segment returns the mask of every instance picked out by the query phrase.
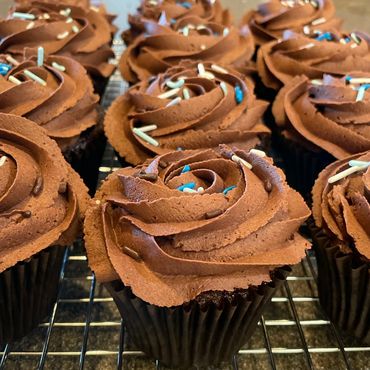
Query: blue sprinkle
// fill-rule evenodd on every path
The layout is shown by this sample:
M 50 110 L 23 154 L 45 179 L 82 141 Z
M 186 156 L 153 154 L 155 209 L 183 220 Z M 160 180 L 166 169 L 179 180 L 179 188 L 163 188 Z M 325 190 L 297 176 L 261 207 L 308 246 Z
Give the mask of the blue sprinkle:
M 178 187 L 177 190 L 182 191 L 186 188 L 193 189 L 194 189 L 196 185 L 195 182 L 191 182 L 187 183 Z
M 176 19 L 172 18 L 170 21 L 170 23 L 173 24 L 171 25 L 176 24 Z
M 185 165 L 182 171 L 181 172 L 182 174 L 190 171 L 190 169 L 191 169 L 189 165 Z
M 352 38 L 348 37 L 346 38 L 345 39 L 346 43 L 348 43 L 352 40 L 350 39 Z
M 316 38 L 316 40 L 321 41 L 326 40 L 330 41 L 332 40 L 332 36 L 330 32 L 325 32 L 327 33 L 323 33 Z
M 236 186 L 234 185 L 229 187 L 228 186 L 225 190 L 224 188 L 223 194 L 226 195 L 232 190 L 236 188 Z
M 11 69 L 13 67 L 9 65 L 4 63 L 0 63 L 0 75 L 1 75 L 5 76 Z
M 236 85 L 234 89 L 235 91 L 235 97 L 237 104 L 239 104 L 243 101 L 244 97 L 244 95 L 243 91 L 239 85 Z
M 346 82 L 350 82 L 352 78 L 351 76 L 346 76 L 345 78 Z
M 178 147 L 177 146 L 176 151 L 183 151 L 183 148 L 182 147 Z
M 192 6 L 192 4 L 188 2 L 184 2 L 180 4 L 181 6 L 187 9 L 190 9 Z

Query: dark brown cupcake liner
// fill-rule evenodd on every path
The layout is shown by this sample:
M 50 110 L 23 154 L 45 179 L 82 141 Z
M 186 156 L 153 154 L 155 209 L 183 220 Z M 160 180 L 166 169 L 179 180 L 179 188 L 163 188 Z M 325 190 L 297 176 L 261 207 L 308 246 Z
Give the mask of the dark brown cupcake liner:
M 100 116 L 99 123 L 83 132 L 75 145 L 62 153 L 66 159 L 71 165 L 74 170 L 78 173 L 88 188 L 90 195 L 94 195 L 96 190 L 99 172 L 99 168 L 103 157 L 106 143 L 106 139 L 103 128 L 103 115 L 101 112 Z
M 53 246 L 41 252 L 24 262 L 20 262 L 0 274 L 0 350 L 6 343 L 10 343 L 20 339 L 39 325 L 51 312 L 57 297 L 59 278 L 64 258 L 65 251 L 65 247 Z
M 131 340 L 136 346 L 150 357 L 158 360 L 166 366 L 186 368 L 193 366 L 204 366 L 215 365 L 227 361 L 231 361 L 234 354 L 249 340 L 257 325 L 264 308 L 270 301 L 273 295 L 283 282 L 291 270 L 287 267 L 276 269 L 271 275 L 272 281 L 258 286 L 230 293 L 226 292 L 210 292 L 201 300 L 196 299 L 184 305 L 169 308 L 152 305 L 135 296 L 129 287 L 124 286 L 121 281 L 114 281 L 106 285 L 120 312 Z
M 317 227 L 311 221 L 310 228 L 313 240 L 313 247 L 316 253 L 318 268 L 318 286 L 320 303 L 332 322 L 342 331 L 347 333 L 366 343 L 370 344 L 370 264 L 363 260 L 358 256 L 354 254 L 348 254 L 341 252 L 340 248 L 330 238 L 325 231 Z
M 96 75 L 90 75 L 90 77 L 93 83 L 94 88 L 94 92 L 100 96 L 102 98 L 104 94 L 109 81 L 109 77 L 105 77 Z
M 279 132 L 275 132 L 273 136 L 273 146 L 282 159 L 288 184 L 301 193 L 301 194 L 310 205 L 312 200 L 311 191 L 315 181 L 322 170 L 336 159 L 328 153 L 322 150 L 316 152 L 312 151 L 285 137 Z

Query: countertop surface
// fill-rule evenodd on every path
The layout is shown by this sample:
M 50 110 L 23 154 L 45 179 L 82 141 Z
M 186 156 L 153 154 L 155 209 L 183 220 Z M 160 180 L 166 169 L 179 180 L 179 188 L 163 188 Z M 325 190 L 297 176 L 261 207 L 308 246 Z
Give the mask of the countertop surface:
M 265 349 L 267 344 L 273 348 L 273 363 L 278 370 L 291 370 L 310 369 L 310 361 L 315 369 L 332 370 L 347 369 L 344 358 L 338 347 L 338 343 L 332 328 L 319 306 L 316 287 L 307 262 L 295 267 L 292 277 L 276 296 L 264 315 L 264 325 L 260 325 L 249 343 L 243 349 L 243 353 L 237 357 L 238 369 L 249 370 L 273 369 L 268 351 Z M 106 290 L 98 284 L 92 291 L 92 276 L 81 248 L 74 248 L 67 263 L 60 299 L 55 316 L 55 324 L 51 333 L 45 365 L 44 369 L 79 369 L 80 353 L 87 349 L 87 354 L 84 369 L 117 369 L 118 348 L 121 342 L 120 317 Z M 11 347 L 4 369 L 8 370 L 19 369 L 30 370 L 37 369 L 47 334 L 46 323 L 28 337 Z M 345 29 L 370 31 L 370 0 L 335 0 L 339 16 L 345 19 Z M 352 370 L 363 370 L 370 369 L 370 348 L 365 351 L 355 349 L 362 346 L 349 338 L 343 337 L 344 347 L 352 349 L 346 353 Z M 155 362 L 144 359 L 136 350 L 124 335 L 123 369 L 156 369 Z M 104 0 L 112 13 L 120 14 L 117 23 L 121 29 L 125 29 L 127 14 L 135 11 L 138 1 L 122 0 Z M 224 5 L 230 7 L 237 21 L 247 8 L 255 7 L 259 2 L 254 0 L 223 0 Z M 11 2 L 7 0 L 0 0 L 0 14 L 4 15 Z M 90 328 L 85 346 L 83 341 L 86 322 L 91 322 Z M 304 350 L 304 343 L 300 334 L 303 334 L 305 343 L 311 349 L 308 355 Z M 222 370 L 233 370 L 231 365 L 225 365 Z M 0 369 L 2 356 L 0 347 Z M 93 291 L 95 300 L 90 299 Z M 288 299 L 291 293 L 293 300 Z M 289 355 L 286 349 L 291 350 Z

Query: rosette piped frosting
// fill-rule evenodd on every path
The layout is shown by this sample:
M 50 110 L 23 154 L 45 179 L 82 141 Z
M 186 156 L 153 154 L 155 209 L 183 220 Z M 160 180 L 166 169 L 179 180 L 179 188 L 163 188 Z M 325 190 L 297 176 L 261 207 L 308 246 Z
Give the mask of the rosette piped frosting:
M 362 153 L 340 160 L 330 165 L 322 172 L 317 180 L 313 189 L 313 215 L 317 226 L 325 229 L 334 240 L 343 253 L 355 253 L 369 263 L 370 256 L 370 151 Z
M 239 288 L 243 289 L 271 280 L 269 273 L 277 267 L 300 262 L 309 243 L 296 232 L 301 224 L 311 213 L 299 194 L 287 186 L 283 172 L 272 164 L 272 160 L 264 156 L 263 152 L 254 150 L 247 152 L 223 146 L 219 150 L 179 151 L 161 155 L 139 168 L 123 168 L 112 174 L 102 186 L 88 211 L 85 226 L 85 237 L 90 266 L 100 281 L 107 282 L 118 279 L 131 288 L 134 294 L 151 304 L 168 307 L 183 304 L 208 291 L 232 291 Z
M 44 130 L 32 122 L 22 117 L 0 113 L 0 251 L 0 273 L 19 262 L 27 259 L 50 246 L 66 246 L 73 242 L 80 232 L 82 219 L 88 202 L 87 190 L 80 179 L 65 161 L 56 143 L 47 136 Z
M 231 16 L 229 11 L 223 8 L 219 0 L 210 1 L 208 0 L 179 0 L 142 0 L 136 14 L 130 14 L 128 20 L 130 28 L 123 32 L 122 36 L 127 46 L 137 37 L 146 32 L 147 24 L 151 21 L 155 23 L 159 22 L 163 25 L 173 28 L 176 23 L 185 18 L 196 16 L 201 18 L 208 22 L 213 22 L 223 24 L 228 27 L 232 24 Z
M 370 86 L 370 74 L 363 74 L 356 71 L 342 78 L 335 78 L 326 74 L 322 80 L 310 80 L 304 76 L 297 77 L 281 89 L 274 103 L 273 110 L 276 122 L 286 136 L 296 141 L 302 145 L 310 145 L 318 149 L 322 149 L 336 158 L 341 159 L 357 153 L 370 150 L 370 93 L 366 91 Z
M 283 85 L 289 83 L 296 75 L 304 75 L 312 79 L 321 79 L 324 74 L 330 74 L 336 76 L 343 76 L 353 71 L 370 73 L 370 40 L 369 36 L 363 33 L 355 32 L 348 34 L 344 34 L 336 32 L 323 32 L 319 31 L 316 35 L 311 37 L 287 31 L 285 32 L 282 40 L 274 41 L 261 46 L 258 52 L 257 63 L 258 72 L 265 86 L 276 90 L 280 89 Z
M 194 149 L 217 148 L 219 144 L 224 143 L 248 150 L 262 143 L 269 134 L 269 129 L 263 124 L 262 119 L 267 103 L 256 98 L 253 92 L 253 83 L 241 74 L 229 67 L 208 62 L 195 62 L 187 60 L 152 79 L 143 81 L 135 85 L 115 101 L 108 111 L 105 120 L 105 132 L 110 142 L 118 153 L 129 162 L 135 164 L 141 164 L 149 157 L 180 149 Z
M 247 26 L 240 30 L 233 26 L 228 27 L 220 23 L 205 20 L 197 16 L 189 16 L 177 22 L 173 28 L 163 25 L 162 21 L 156 23 L 152 21 L 144 22 L 145 34 L 138 37 L 128 47 L 123 54 L 119 64 L 120 71 L 125 80 L 133 84 L 163 72 L 170 67 L 178 64 L 185 59 L 208 61 L 232 66 L 243 72 L 254 70 L 254 64 L 251 60 L 254 53 L 254 40 Z
M 316 28 L 327 31 L 340 29 L 342 23 L 341 19 L 335 17 L 335 7 L 332 0 L 303 0 L 299 1 L 291 0 L 270 0 L 270 1 L 260 4 L 256 10 L 247 11 L 241 22 L 241 26 L 246 24 L 249 26 L 257 45 L 261 45 L 282 38 L 284 31 L 289 30 L 299 33 L 310 35 L 314 33 Z
M 98 124 L 98 105 L 99 97 L 93 93 L 93 85 L 83 66 L 71 58 L 59 56 L 50 56 L 39 62 L 37 56 L 30 56 L 19 62 L 8 55 L 0 54 L 0 66 L 5 71 L 0 77 L 0 112 L 14 114 L 28 118 L 44 128 L 49 136 L 55 140 L 63 151 L 75 144 L 82 132 Z
M 114 65 L 109 63 L 109 59 L 115 56 L 110 46 L 111 42 L 111 27 L 106 16 L 92 9 L 61 3 L 51 3 L 40 1 L 33 1 L 29 4 L 18 5 L 11 10 L 7 19 L 0 21 L 0 53 L 9 53 L 15 56 L 23 56 L 25 48 L 35 50 L 40 46 L 44 47 L 46 55 L 56 54 L 73 58 L 81 63 L 92 76 L 109 77 L 115 69 Z

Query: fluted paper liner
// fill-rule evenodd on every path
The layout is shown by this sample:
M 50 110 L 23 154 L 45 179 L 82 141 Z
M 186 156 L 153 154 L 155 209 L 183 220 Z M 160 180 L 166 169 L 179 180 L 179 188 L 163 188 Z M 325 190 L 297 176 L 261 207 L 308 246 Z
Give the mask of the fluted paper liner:
M 343 253 L 328 236 L 325 231 L 315 226 L 313 222 L 310 225 L 313 241 L 313 246 L 316 254 L 318 267 L 318 284 L 319 296 L 321 305 L 333 323 L 341 330 L 357 338 L 366 343 L 370 343 L 370 268 L 369 264 L 361 260 L 359 256 Z
M 145 352 L 148 356 L 158 360 L 165 365 L 175 367 L 189 367 L 193 365 L 200 366 L 218 364 L 225 361 L 231 361 L 234 354 L 248 341 L 257 325 L 264 308 L 291 271 L 289 267 L 284 267 L 273 271 L 271 282 L 236 292 L 231 300 L 226 298 L 217 299 L 217 303 L 209 299 L 201 304 L 194 300 L 186 304 L 174 307 L 160 307 L 152 305 L 135 296 L 129 287 L 124 286 L 122 282 L 117 280 L 107 284 L 106 286 L 118 307 L 130 337 L 137 348 Z M 218 298 L 222 297 L 223 292 L 216 292 Z
M 59 278 L 65 251 L 65 247 L 53 246 L 37 254 L 25 262 L 20 262 L 14 266 L 5 271 L 0 274 L 0 349 L 7 343 L 19 340 L 37 326 L 50 314 L 57 297 Z

